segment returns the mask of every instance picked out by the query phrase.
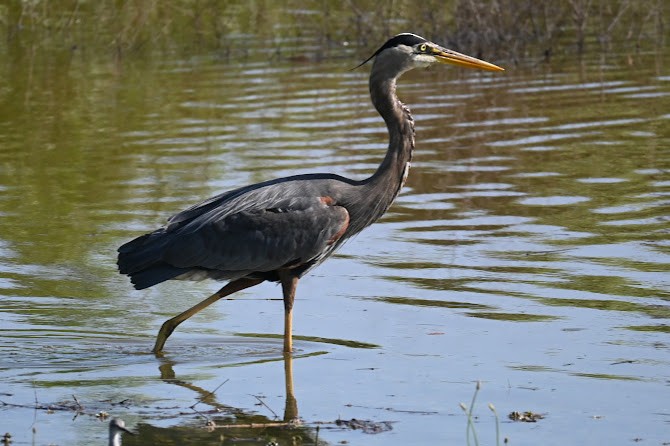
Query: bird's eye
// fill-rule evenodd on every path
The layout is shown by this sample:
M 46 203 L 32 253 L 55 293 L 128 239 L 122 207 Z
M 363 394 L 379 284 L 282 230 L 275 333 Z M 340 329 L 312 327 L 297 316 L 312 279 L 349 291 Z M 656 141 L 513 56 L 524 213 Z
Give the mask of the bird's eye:
M 427 48 L 427 45 L 426 44 L 422 44 L 419 49 L 420 49 L 420 52 L 426 52 Z

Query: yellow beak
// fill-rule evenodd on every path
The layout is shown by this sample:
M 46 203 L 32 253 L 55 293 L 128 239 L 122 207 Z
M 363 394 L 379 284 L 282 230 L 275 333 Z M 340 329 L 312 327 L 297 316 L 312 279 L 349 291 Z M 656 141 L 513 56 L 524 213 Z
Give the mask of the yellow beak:
M 476 58 L 447 49 L 438 47 L 433 49 L 433 55 L 440 63 L 451 64 L 470 68 L 474 68 L 492 71 L 504 71 L 504 69 L 498 66 Z

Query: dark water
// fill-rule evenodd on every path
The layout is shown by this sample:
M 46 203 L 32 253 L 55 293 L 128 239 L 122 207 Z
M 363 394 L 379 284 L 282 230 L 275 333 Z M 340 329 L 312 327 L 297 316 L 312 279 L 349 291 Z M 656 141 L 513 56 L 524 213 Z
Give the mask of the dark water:
M 104 444 L 107 428 L 94 415 L 102 411 L 121 417 L 140 435 L 124 438 L 124 444 L 287 444 L 466 444 L 467 420 L 458 403 L 470 404 L 478 379 L 482 383 L 473 412 L 480 444 L 495 444 L 495 419 L 487 404 L 497 407 L 501 435 L 515 445 L 664 443 L 670 441 L 669 304 L 670 290 L 670 75 L 660 56 L 610 56 L 605 59 L 488 74 L 441 67 L 409 73 L 400 81 L 399 95 L 412 108 L 417 125 L 417 151 L 408 183 L 389 213 L 301 282 L 295 309 L 296 355 L 287 363 L 281 354 L 282 310 L 279 288 L 266 284 L 220 303 L 179 327 L 167 343 L 165 359 L 148 353 L 160 324 L 217 289 L 216 283 L 167 283 L 139 293 L 115 269 L 115 250 L 121 243 L 161 225 L 167 216 L 224 189 L 281 176 L 322 170 L 358 178 L 372 174 L 386 149 L 385 127 L 368 102 L 366 68 L 347 72 L 356 60 L 312 62 L 219 60 L 216 56 L 145 63 L 95 64 L 75 55 L 62 64 L 8 63 L 0 82 L 0 433 L 11 432 L 14 444 Z M 272 423 L 299 413 L 302 428 L 205 429 L 203 415 L 219 423 Z M 508 421 L 507 413 L 530 410 L 546 416 L 535 424 Z M 372 434 L 334 422 L 339 418 L 371 421 Z

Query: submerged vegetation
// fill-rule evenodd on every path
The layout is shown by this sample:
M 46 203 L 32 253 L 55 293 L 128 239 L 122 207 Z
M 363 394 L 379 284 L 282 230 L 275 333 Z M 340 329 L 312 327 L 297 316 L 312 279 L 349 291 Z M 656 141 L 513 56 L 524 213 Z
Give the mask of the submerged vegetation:
M 117 0 L 70 0 L 55 2 L 44 0 L 9 0 L 0 6 L 0 22 L 9 48 L 34 50 L 47 49 L 78 50 L 90 55 L 110 55 L 128 57 L 166 51 L 188 54 L 217 50 L 225 57 L 245 57 L 249 52 L 249 38 L 266 46 L 271 57 L 338 57 L 351 46 L 368 50 L 389 35 L 404 31 L 411 31 L 483 58 L 492 54 L 517 62 L 529 59 L 550 59 L 558 54 L 571 56 L 595 49 L 605 52 L 615 48 L 633 52 L 659 49 L 663 47 L 670 8 L 664 0 L 564 0 L 548 2 L 529 0 L 461 0 L 416 2 L 407 0 L 329 2 L 313 0 L 304 1 L 174 0 L 121 1 Z M 313 43 L 313 54 L 297 54 L 295 43 L 306 39 Z

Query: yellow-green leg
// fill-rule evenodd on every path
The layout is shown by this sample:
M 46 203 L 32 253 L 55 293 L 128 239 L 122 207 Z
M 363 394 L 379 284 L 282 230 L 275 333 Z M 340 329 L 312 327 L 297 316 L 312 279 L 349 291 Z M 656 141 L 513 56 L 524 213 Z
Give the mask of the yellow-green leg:
M 285 313 L 284 318 L 284 352 L 288 353 L 292 352 L 292 311 L 295 298 L 295 294 L 299 278 L 290 274 L 291 273 L 285 270 L 278 273 L 282 284 L 283 297 Z
M 201 302 L 180 314 L 164 322 L 158 334 L 153 351 L 154 354 L 161 354 L 165 343 L 167 339 L 173 332 L 177 326 L 195 314 L 220 299 L 236 292 L 256 285 L 264 281 L 261 279 L 253 279 L 243 278 L 232 281 L 226 285 L 217 292 Z

